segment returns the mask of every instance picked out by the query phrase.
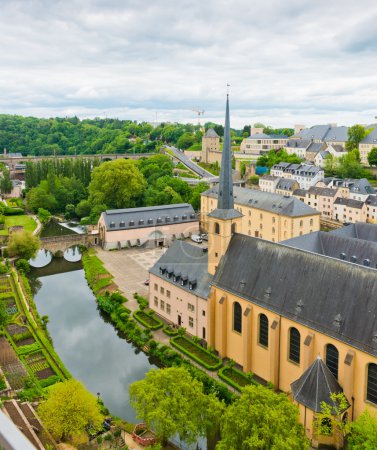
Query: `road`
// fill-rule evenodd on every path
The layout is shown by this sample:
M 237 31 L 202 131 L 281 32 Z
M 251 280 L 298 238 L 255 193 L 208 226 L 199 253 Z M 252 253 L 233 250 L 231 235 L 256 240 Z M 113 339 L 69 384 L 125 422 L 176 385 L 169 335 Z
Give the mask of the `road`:
M 214 175 L 199 166 L 192 161 L 180 151 L 176 148 L 174 147 L 166 146 L 174 155 L 179 161 L 195 173 L 199 175 L 202 178 L 214 178 Z

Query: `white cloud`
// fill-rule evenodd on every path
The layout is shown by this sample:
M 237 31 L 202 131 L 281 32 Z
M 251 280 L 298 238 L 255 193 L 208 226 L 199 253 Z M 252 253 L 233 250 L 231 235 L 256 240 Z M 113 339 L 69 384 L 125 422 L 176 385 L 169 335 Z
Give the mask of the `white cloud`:
M 2 0 L 0 15 L 2 42 L 0 49 L 0 112 L 49 116 L 66 114 L 92 117 L 105 115 L 140 120 L 153 120 L 157 110 L 161 119 L 175 121 L 196 121 L 192 106 L 207 110 L 203 120 L 223 120 L 226 82 L 231 83 L 232 126 L 242 126 L 248 122 L 264 121 L 275 126 L 288 126 L 297 123 L 337 122 L 341 123 L 370 122 L 377 112 L 372 109 L 377 103 L 376 83 L 377 63 L 376 29 L 377 5 L 373 0 L 334 0 L 330 1 L 288 0 L 256 0 L 252 3 L 242 0 L 175 1 L 171 0 L 86 0 Z

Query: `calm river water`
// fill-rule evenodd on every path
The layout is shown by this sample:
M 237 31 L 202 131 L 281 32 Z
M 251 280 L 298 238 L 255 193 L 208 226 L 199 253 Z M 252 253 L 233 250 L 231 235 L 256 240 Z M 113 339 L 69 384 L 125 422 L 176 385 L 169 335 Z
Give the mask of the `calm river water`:
M 89 390 L 95 395 L 99 392 L 106 406 L 110 409 L 111 413 L 131 422 L 136 422 L 135 413 L 129 403 L 129 385 L 133 382 L 144 378 L 145 373 L 153 366 L 146 355 L 118 335 L 113 326 L 105 321 L 97 309 L 94 296 L 87 284 L 81 262 L 69 262 L 63 258 L 53 258 L 45 267 L 33 268 L 30 275 L 32 287 L 35 291 L 34 297 L 39 314 L 49 316 L 48 328 L 53 340 L 55 348 L 66 367 L 75 378 L 82 381 Z M 41 250 L 37 259 L 39 267 L 51 259 L 50 255 Z M 80 258 L 78 251 L 71 250 L 64 255 L 71 261 Z

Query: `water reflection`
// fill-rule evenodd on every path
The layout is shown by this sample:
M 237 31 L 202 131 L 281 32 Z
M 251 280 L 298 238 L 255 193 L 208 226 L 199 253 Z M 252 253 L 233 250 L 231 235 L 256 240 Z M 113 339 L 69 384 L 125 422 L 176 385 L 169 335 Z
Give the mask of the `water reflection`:
M 43 238 L 46 237 L 60 236 L 65 235 L 69 235 L 76 234 L 76 232 L 72 229 L 61 224 L 54 220 L 50 220 L 48 223 L 43 226 L 40 236 Z
M 47 265 L 51 262 L 52 258 L 52 253 L 44 249 L 40 249 L 35 257 L 35 258 L 29 260 L 29 262 L 32 267 L 39 268 L 43 267 Z
M 64 256 L 63 254 L 65 260 L 66 260 L 69 262 L 77 262 L 81 260 L 81 253 L 78 246 L 74 246 L 70 248 L 66 250 L 65 249 Z
M 112 325 L 103 320 L 96 307 L 95 299 L 86 282 L 80 262 L 74 263 L 68 262 L 61 258 L 54 258 L 51 264 L 41 269 L 33 269 L 31 273 L 31 283 L 39 282 L 40 287 L 35 296 L 35 301 L 40 315 L 48 315 L 50 320 L 48 327 L 57 351 L 67 368 L 75 378 L 82 380 L 88 389 L 95 394 L 99 391 L 105 403 L 112 413 L 130 421 L 137 421 L 135 414 L 130 405 L 128 391 L 130 383 L 144 378 L 145 374 L 151 367 L 155 367 L 144 353 L 137 351 L 134 346 L 118 336 Z M 63 270 L 75 266 L 75 270 Z M 64 272 L 52 273 L 60 269 Z

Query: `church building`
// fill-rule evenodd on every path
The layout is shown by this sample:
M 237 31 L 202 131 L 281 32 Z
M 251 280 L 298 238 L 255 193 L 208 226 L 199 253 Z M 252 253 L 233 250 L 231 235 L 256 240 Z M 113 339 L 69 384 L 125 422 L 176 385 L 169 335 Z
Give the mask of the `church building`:
M 336 443 L 336 436 L 317 436 L 313 422 L 320 409 L 320 401 L 330 402 L 331 393 L 344 392 L 350 406 L 344 412 L 351 420 L 356 419 L 368 406 L 372 415 L 377 413 L 377 226 L 368 224 L 369 229 L 331 233 L 314 232 L 285 242 L 277 243 L 242 234 L 242 212 L 235 209 L 231 169 L 229 102 L 227 98 L 221 172 L 217 198 L 217 207 L 208 214 L 208 250 L 183 242 L 176 241 L 150 270 L 150 307 L 159 315 L 174 324 L 185 327 L 188 333 L 204 339 L 223 358 L 232 359 L 243 372 L 253 372 L 261 382 L 271 382 L 276 389 L 286 392 L 299 407 L 300 419 L 313 446 Z

